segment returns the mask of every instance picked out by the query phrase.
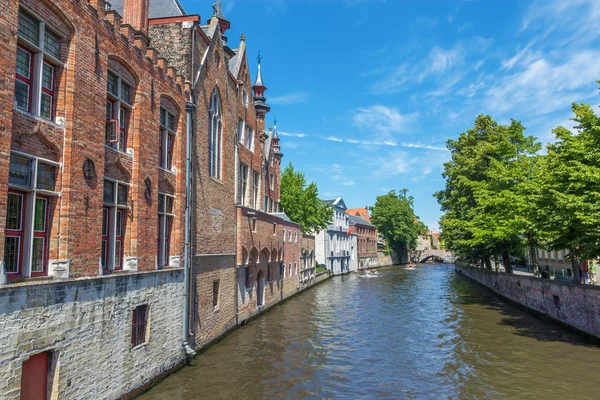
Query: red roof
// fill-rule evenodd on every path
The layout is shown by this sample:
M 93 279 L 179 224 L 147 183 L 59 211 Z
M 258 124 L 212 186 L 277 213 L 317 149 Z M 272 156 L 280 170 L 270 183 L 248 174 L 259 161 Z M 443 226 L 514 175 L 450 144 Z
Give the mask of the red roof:
M 363 208 L 359 208 L 347 209 L 345 213 L 357 216 L 358 216 L 364 219 L 370 223 L 371 223 L 369 214 L 368 213 L 368 209 L 369 208 L 365 207 Z

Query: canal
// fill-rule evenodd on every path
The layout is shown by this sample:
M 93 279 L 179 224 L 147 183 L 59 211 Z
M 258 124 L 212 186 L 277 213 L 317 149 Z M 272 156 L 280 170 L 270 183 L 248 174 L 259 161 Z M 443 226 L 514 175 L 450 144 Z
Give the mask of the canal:
M 142 400 L 347 398 L 390 399 L 463 399 L 480 398 L 513 399 L 600 399 L 600 345 L 560 326 L 539 318 L 497 298 L 453 271 L 449 265 L 419 265 L 416 270 L 406 270 L 401 267 L 380 269 L 379 277 L 367 278 L 354 274 L 334 278 L 293 298 L 233 333 L 194 360 L 192 365 L 171 376 L 142 396 Z

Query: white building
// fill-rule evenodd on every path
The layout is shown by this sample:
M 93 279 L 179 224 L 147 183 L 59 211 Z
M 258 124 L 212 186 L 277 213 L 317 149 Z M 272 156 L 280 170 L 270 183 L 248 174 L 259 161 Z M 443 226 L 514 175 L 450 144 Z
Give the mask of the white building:
M 319 232 L 316 237 L 316 243 L 315 247 L 316 259 L 319 264 L 324 264 L 327 269 L 331 271 L 334 275 L 347 273 L 350 271 L 351 253 L 356 250 L 356 245 L 353 246 L 350 231 L 349 217 L 346 213 L 347 208 L 341 197 L 336 199 L 324 201 L 329 205 L 333 207 L 333 216 L 331 224 L 328 228 Z

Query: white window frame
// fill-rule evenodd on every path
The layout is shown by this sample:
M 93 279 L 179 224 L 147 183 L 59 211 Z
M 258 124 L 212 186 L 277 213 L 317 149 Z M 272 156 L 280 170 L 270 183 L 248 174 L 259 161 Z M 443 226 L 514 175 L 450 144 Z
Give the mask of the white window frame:
M 23 11 L 38 21 L 38 38 L 37 43 L 33 43 L 17 34 L 17 43 L 28 50 L 33 58 L 32 62 L 33 66 L 30 72 L 32 82 L 28 96 L 28 109 L 22 109 L 16 105 L 16 99 L 14 99 L 14 109 L 52 121 L 56 118 L 56 103 L 58 95 L 58 89 L 56 83 L 56 73 L 57 67 L 64 68 L 64 63 L 59 59 L 55 58 L 52 54 L 44 49 L 45 39 L 45 34 L 48 30 L 53 35 L 57 37 L 59 41 L 59 45 L 63 45 L 64 37 L 52 29 L 47 27 L 48 24 L 39 15 L 25 7 L 19 6 L 19 12 Z M 45 62 L 54 69 L 53 74 L 53 91 L 54 95 L 50 119 L 41 115 L 42 92 L 42 82 L 43 66 Z
M 247 124 L 245 124 L 245 131 L 244 146 L 253 153 L 254 139 L 254 130 Z
M 252 175 L 253 179 L 252 184 L 252 188 L 253 192 L 252 197 L 252 208 L 257 209 L 259 209 L 260 192 L 259 187 L 260 189 L 260 173 L 255 171 L 253 171 Z
M 243 206 L 247 205 L 248 176 L 249 168 L 247 164 L 239 163 L 239 189 L 240 193 L 239 204 Z
M 119 187 L 123 186 L 127 187 L 127 198 L 130 194 L 130 190 L 132 185 L 126 182 L 120 181 L 110 178 L 105 177 L 103 182 L 109 182 L 114 184 L 114 196 L 112 202 L 105 202 L 103 197 L 103 207 L 107 207 L 109 210 L 109 224 L 108 241 L 107 245 L 108 247 L 106 265 L 102 267 L 112 272 L 115 268 L 116 233 L 117 223 L 117 212 L 121 211 L 122 218 L 127 219 L 129 214 L 130 208 L 127 204 L 119 204 Z M 120 268 L 125 269 L 124 264 Z M 104 198 L 104 187 L 102 193 Z M 125 256 L 123 256 L 123 263 L 124 263 Z M 125 231 L 122 235 L 125 236 Z M 122 246 L 125 246 L 124 241 Z
M 221 181 L 222 179 L 222 144 L 223 140 L 222 127 L 222 107 L 219 93 L 215 86 L 211 95 L 208 125 L 209 123 L 209 151 L 208 164 L 209 176 L 214 179 Z
M 283 242 L 286 242 L 286 231 L 287 230 L 283 229 L 283 234 L 282 238 Z
M 168 152 L 168 143 L 169 137 L 172 141 L 173 151 L 175 148 L 177 133 L 176 115 L 164 107 L 160 107 L 159 117 L 160 125 L 161 156 L 161 159 L 159 159 L 159 168 L 165 171 L 173 173 L 175 172 L 174 155 L 172 150 L 171 154 L 171 166 L 169 169 L 167 160 Z M 169 118 L 172 118 L 174 122 L 173 129 L 168 125 Z M 165 121 L 166 125 L 163 125 L 162 118 L 163 111 L 165 114 Z M 163 132 L 165 133 L 163 139 Z
M 12 189 L 24 193 L 25 206 L 22 210 L 24 223 L 22 227 L 23 237 L 21 264 L 19 267 L 20 272 L 19 274 L 20 278 L 29 278 L 33 273 L 39 271 L 32 271 L 32 261 L 34 240 L 35 232 L 34 228 L 35 220 L 35 205 L 38 195 L 46 197 L 60 197 L 62 193 L 38 188 L 38 168 L 40 163 L 55 167 L 55 189 L 58 174 L 63 164 L 44 158 L 35 156 L 19 151 L 11 150 L 10 154 L 31 161 L 30 172 L 29 185 L 21 185 L 10 183 L 10 177 L 8 182 L 9 191 Z M 50 239 L 50 233 L 48 230 L 47 235 L 48 240 L 45 244 L 46 248 L 44 249 L 47 253 Z M 46 215 L 49 215 L 49 204 L 47 201 L 46 206 Z M 49 273 L 49 256 L 45 272 Z M 48 219 L 46 229 L 47 231 L 52 223 Z M 10 173 L 10 156 L 9 158 L 9 175 Z
M 171 243 L 175 219 L 175 215 L 173 212 L 168 212 L 167 207 L 167 198 L 171 199 L 173 203 L 172 207 L 172 211 L 175 209 L 175 203 L 176 197 L 166 193 L 159 192 L 158 196 L 163 198 L 163 202 L 164 210 L 158 209 L 158 230 L 159 228 L 158 237 L 159 246 L 157 256 L 157 269 L 167 268 L 171 266 Z M 168 250 L 167 247 L 166 240 L 169 220 L 170 218 L 171 227 L 169 241 L 170 248 Z M 169 255 L 168 259 L 166 256 L 167 252 Z M 160 201 L 158 203 L 160 206 Z

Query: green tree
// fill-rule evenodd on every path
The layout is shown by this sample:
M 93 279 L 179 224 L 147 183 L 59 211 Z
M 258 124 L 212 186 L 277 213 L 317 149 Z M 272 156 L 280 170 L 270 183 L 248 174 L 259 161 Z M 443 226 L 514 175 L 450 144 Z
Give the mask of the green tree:
M 578 124 L 575 133 L 561 126 L 553 130 L 557 141 L 547 146 L 548 153 L 542 168 L 543 182 L 538 211 L 538 224 L 540 231 L 544 233 L 545 245 L 552 250 L 569 249 L 573 272 L 576 278 L 575 282 L 579 283 L 577 259 L 595 258 L 600 254 L 600 120 L 589 104 L 575 103 L 571 106 L 575 116 L 572 120 Z
M 301 225 L 304 233 L 313 234 L 325 229 L 331 223 L 332 217 L 332 209 L 318 198 L 318 189 L 316 183 L 312 182 L 307 185 L 305 177 L 303 173 L 295 170 L 291 162 L 290 162 L 283 172 L 281 177 L 280 194 L 281 208 L 292 221 Z
M 399 193 L 393 190 L 385 195 L 378 196 L 374 206 L 370 207 L 371 213 L 371 221 L 385 237 L 389 247 L 396 251 L 400 255 L 404 255 L 408 247 L 415 247 L 417 238 L 424 230 L 425 226 L 419 221 L 413 210 L 413 198 L 407 195 L 407 189 L 403 189 Z
M 451 249 L 461 258 L 469 261 L 482 260 L 487 267 L 491 268 L 491 258 L 501 255 L 504 261 L 506 272 L 511 273 L 510 254 L 518 255 L 522 254 L 527 232 L 534 236 L 533 225 L 529 219 L 531 207 L 528 190 L 530 189 L 532 176 L 530 172 L 535 154 L 542 147 L 533 137 L 524 135 L 525 129 L 521 123 L 513 120 L 510 125 L 500 125 L 489 116 L 480 115 L 475 121 L 474 127 L 461 134 L 457 140 L 449 140 L 447 146 L 451 153 L 451 160 L 444 165 L 445 189 L 435 194 L 445 214 L 440 221 L 443 239 L 447 248 Z

